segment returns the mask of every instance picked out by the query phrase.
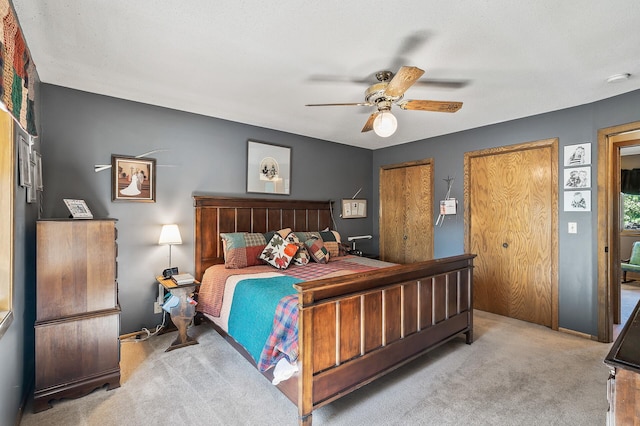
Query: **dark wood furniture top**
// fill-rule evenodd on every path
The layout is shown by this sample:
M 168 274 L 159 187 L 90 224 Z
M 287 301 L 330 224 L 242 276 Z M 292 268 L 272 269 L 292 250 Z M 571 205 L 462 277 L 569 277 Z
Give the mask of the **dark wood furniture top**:
M 299 424 L 312 425 L 312 411 L 339 398 L 392 371 L 439 345 L 464 334 L 469 345 L 473 340 L 473 254 L 463 255 L 302 283 L 295 285 L 299 302 L 298 339 L 299 345 L 298 374 L 276 386 L 298 407 Z M 207 266 L 224 262 L 220 232 L 265 232 L 287 228 L 297 231 L 317 231 L 331 226 L 331 202 L 282 199 L 240 199 L 220 197 L 195 196 L 195 248 L 196 278 L 201 280 Z M 220 332 L 228 341 L 255 365 L 250 356 L 229 336 Z M 270 370 L 264 376 L 270 379 Z

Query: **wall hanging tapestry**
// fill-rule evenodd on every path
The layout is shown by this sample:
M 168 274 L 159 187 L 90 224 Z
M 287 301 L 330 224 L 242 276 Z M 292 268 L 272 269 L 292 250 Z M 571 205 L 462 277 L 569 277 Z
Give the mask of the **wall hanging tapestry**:
M 26 45 L 16 17 L 9 0 L 0 0 L 0 15 L 1 19 L 0 40 L 0 66 L 2 70 L 2 77 L 0 81 L 0 98 L 9 111 L 20 124 L 24 130 L 33 136 L 37 135 L 35 123 L 34 101 L 35 95 L 36 69 Z

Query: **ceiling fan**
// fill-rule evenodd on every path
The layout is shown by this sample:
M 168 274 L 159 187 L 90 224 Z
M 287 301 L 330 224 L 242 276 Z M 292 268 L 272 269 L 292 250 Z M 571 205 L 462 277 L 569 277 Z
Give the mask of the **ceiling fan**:
M 375 74 L 378 82 L 368 87 L 365 92 L 365 102 L 351 103 L 307 104 L 305 106 L 375 106 L 377 111 L 371 114 L 364 126 L 362 132 L 374 131 L 378 136 L 385 137 L 391 136 L 397 130 L 397 120 L 391 112 L 391 108 L 394 103 L 404 110 L 410 110 L 444 112 L 454 113 L 462 107 L 462 102 L 425 100 L 403 100 L 404 93 L 424 74 L 424 70 L 411 66 L 402 66 L 395 75 L 390 71 L 381 71 Z

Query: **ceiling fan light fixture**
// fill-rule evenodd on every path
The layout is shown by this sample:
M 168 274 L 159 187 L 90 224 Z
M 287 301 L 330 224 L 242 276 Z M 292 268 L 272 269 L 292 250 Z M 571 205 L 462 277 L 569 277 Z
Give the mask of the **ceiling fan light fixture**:
M 395 116 L 389 111 L 381 111 L 376 117 L 373 123 L 373 129 L 376 134 L 381 137 L 388 137 L 394 134 L 397 128 L 397 120 Z

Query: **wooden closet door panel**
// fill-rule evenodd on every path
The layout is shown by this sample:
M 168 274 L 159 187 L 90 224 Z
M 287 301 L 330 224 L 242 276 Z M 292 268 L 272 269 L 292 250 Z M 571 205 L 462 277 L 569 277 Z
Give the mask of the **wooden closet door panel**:
M 381 170 L 380 189 L 380 251 L 381 259 L 389 262 L 400 263 L 404 263 L 405 252 L 404 243 L 406 211 L 405 207 L 406 189 L 406 170 L 403 168 L 395 168 L 396 169 Z
M 552 319 L 552 222 L 553 207 L 552 150 L 550 146 L 533 149 L 525 149 L 474 157 L 470 161 L 470 250 L 478 255 L 474 265 L 474 294 L 475 308 L 551 327 Z
M 433 238 L 432 179 L 432 165 L 419 165 L 406 168 L 405 183 L 406 188 L 405 195 L 405 201 L 406 211 L 404 231 L 404 263 L 413 263 L 428 260 L 433 257 L 432 242 Z

